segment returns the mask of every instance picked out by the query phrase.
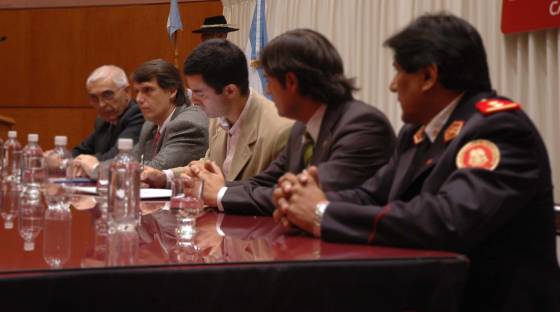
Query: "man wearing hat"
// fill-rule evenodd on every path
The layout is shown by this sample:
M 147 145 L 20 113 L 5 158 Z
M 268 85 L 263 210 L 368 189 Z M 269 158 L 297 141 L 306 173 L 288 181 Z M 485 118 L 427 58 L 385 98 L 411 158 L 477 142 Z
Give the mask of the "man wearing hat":
M 227 39 L 227 33 L 236 31 L 240 30 L 231 26 L 233 25 L 227 24 L 226 18 L 222 15 L 205 18 L 203 25 L 198 29 L 191 31 L 194 33 L 201 33 L 201 41 L 205 41 L 211 39 L 217 38 L 222 39 Z

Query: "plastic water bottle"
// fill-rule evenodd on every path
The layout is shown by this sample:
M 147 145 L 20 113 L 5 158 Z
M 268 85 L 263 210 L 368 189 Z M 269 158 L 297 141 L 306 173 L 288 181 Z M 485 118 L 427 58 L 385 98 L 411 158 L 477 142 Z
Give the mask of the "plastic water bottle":
M 59 196 L 64 196 L 63 191 L 56 194 L 47 195 L 47 197 L 55 197 L 48 201 L 49 204 L 44 216 L 43 249 L 43 257 L 46 263 L 50 265 L 53 268 L 61 268 L 64 263 L 69 259 L 71 251 L 71 234 L 72 216 L 69 207 L 69 201 L 57 198 Z
M 18 184 L 21 182 L 21 157 L 22 149 L 21 145 L 17 139 L 17 131 L 8 131 L 8 140 L 4 143 L 3 148 L 4 155 L 3 158 L 2 175 L 5 181 Z
M 2 183 L 2 191 L 3 195 L 2 202 L 2 206 L 0 207 L 1 215 L 4 220 L 4 229 L 12 229 L 14 226 L 14 221 L 18 214 L 20 203 L 20 194 L 22 190 L 21 184 L 6 182 L 6 181 Z
M 135 265 L 138 259 L 139 241 L 139 234 L 135 231 L 117 231 L 113 233 L 109 233 L 107 237 L 106 264 L 108 266 L 126 266 Z
M 38 185 L 30 184 L 25 186 L 20 197 L 19 220 L 18 224 L 20 236 L 24 239 L 24 251 L 32 251 L 35 247 L 34 240 L 39 234 L 43 227 L 44 213 L 44 208 L 41 193 Z
M 40 186 L 46 182 L 46 168 L 45 161 L 43 155 L 43 151 L 38 144 L 38 134 L 28 134 L 28 144 L 24 148 L 22 154 L 23 159 L 22 170 L 22 182 L 26 187 L 27 185 Z
M 140 165 L 138 161 L 131 152 L 133 144 L 132 139 L 118 139 L 118 146 L 119 153 L 113 160 L 110 166 L 109 187 L 108 202 L 110 230 L 123 231 L 134 231 L 139 220 L 140 192 Z
M 63 179 L 69 177 L 69 171 L 71 168 L 72 157 L 71 153 L 67 148 L 67 136 L 55 136 L 54 140 L 55 148 L 50 152 L 46 156 L 47 171 L 49 180 Z

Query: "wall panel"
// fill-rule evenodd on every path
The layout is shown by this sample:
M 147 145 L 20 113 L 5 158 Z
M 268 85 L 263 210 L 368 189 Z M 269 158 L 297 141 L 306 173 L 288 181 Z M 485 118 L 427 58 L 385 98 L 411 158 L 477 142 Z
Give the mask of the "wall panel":
M 25 108 L 0 108 L 0 115 L 10 116 L 16 120 L 16 126 L 15 128 L 18 132 L 18 139 L 22 144 L 26 144 L 28 133 L 39 133 L 39 143 L 44 149 L 53 147 L 54 135 L 67 135 L 69 140 L 68 145 L 70 148 L 80 143 L 82 139 L 91 133 L 95 118 L 95 110 L 92 108 L 82 108 L 78 107 L 74 108 Z M 7 137 L 7 133 L 0 133 L 0 137 L 5 141 Z
M 86 113 L 94 115 L 86 100 L 85 79 L 92 70 L 101 64 L 115 64 L 124 68 L 128 74 L 144 61 L 160 57 L 173 62 L 173 46 L 167 35 L 166 22 L 169 10 L 169 3 L 140 5 L 89 7 L 0 10 L 0 35 L 7 35 L 7 40 L 0 44 L 0 113 L 17 119 L 15 129 L 21 132 L 20 137 L 24 137 L 27 131 L 37 131 L 41 136 L 55 134 L 68 134 L 70 144 L 78 142 L 90 131 L 94 117 L 83 117 Z M 220 1 L 201 1 L 197 2 L 180 2 L 180 7 L 184 28 L 178 35 L 179 66 L 188 54 L 200 41 L 199 35 L 191 34 L 192 30 L 199 27 L 206 16 L 222 14 L 222 6 Z M 52 139 L 41 140 L 46 146 L 52 146 Z

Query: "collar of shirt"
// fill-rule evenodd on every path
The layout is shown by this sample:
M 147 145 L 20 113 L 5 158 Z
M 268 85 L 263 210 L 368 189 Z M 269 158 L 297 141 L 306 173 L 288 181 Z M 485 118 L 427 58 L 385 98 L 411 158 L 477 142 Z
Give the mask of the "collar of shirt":
M 248 107 L 250 106 L 251 100 L 253 93 L 253 91 L 250 87 L 249 97 L 248 97 L 243 109 L 237 121 L 232 125 L 228 122 L 226 118 L 222 116 L 218 118 L 218 125 L 222 128 L 227 131 L 230 136 L 232 136 L 240 131 L 241 123 L 242 125 L 243 120 L 248 113 L 247 113 L 249 109 Z
M 321 126 L 326 110 L 326 105 L 321 105 L 315 112 L 311 117 L 306 124 L 306 129 L 307 131 L 310 135 L 313 140 L 313 142 L 317 142 L 318 137 Z
M 159 135 L 163 134 L 164 131 L 166 127 L 174 113 L 176 109 L 175 107 L 172 112 L 169 115 L 161 126 L 160 128 L 158 125 L 157 131 L 161 134 Z
M 454 99 L 431 120 L 426 126 L 424 131 L 432 144 L 436 139 L 443 126 L 447 121 L 455 108 L 462 97 L 464 93 L 462 93 Z

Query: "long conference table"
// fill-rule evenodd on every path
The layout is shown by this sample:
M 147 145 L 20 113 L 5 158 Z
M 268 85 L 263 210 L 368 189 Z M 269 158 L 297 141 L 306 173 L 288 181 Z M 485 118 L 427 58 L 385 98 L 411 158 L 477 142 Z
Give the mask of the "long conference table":
M 18 232 L 18 218 L 11 230 L 0 226 L 0 305 L 3 311 L 53 310 L 104 311 L 120 308 L 159 311 L 185 311 L 197 309 L 201 311 L 229 310 L 236 311 L 329 311 L 346 310 L 395 311 L 456 311 L 459 307 L 468 270 L 468 260 L 462 255 L 447 252 L 362 245 L 328 243 L 299 232 L 286 233 L 268 217 L 226 215 L 209 209 L 197 219 L 197 232 L 193 241 L 197 247 L 196 252 L 177 246 L 176 231 L 176 214 L 166 201 L 143 201 L 141 221 L 136 231 L 125 235 L 108 233 L 100 208 L 99 198 L 89 195 L 73 194 L 71 211 L 72 215 L 70 257 L 60 268 L 50 268 L 43 258 L 43 232 L 36 238 L 34 251 L 23 251 L 23 241 Z

